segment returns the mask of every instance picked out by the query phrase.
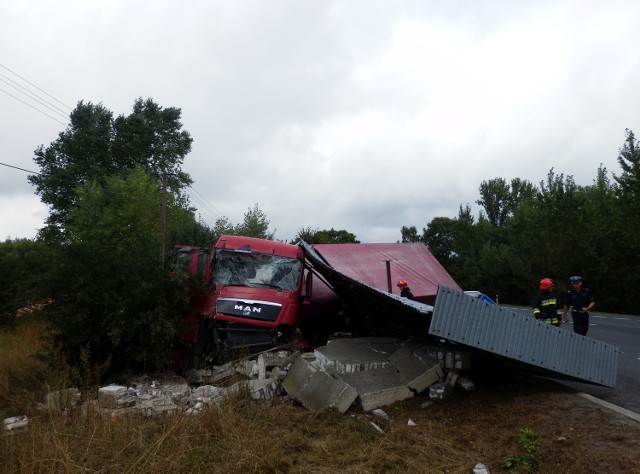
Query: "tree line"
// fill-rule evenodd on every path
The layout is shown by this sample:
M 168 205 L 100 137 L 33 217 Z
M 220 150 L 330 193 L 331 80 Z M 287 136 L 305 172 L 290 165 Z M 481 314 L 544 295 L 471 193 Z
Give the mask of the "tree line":
M 170 272 L 173 246 L 179 244 L 210 247 L 223 233 L 274 239 L 275 232 L 258 204 L 248 208 L 241 223 L 233 223 L 223 215 L 209 228 L 190 203 L 187 189 L 193 180 L 181 168 L 194 140 L 182 127 L 180 108 L 163 108 L 151 99 L 136 99 L 131 114 L 116 116 L 101 104 L 80 102 L 70 115 L 69 126 L 48 146 L 38 146 L 33 155 L 40 172 L 27 177 L 51 212 L 35 239 L 6 240 L 0 247 L 0 323 L 12 323 L 17 310 L 32 303 L 47 302 L 45 313 L 52 325 L 51 346 L 66 363 L 104 374 L 150 371 L 165 368 L 182 329 L 183 316 L 188 310 L 188 288 L 183 277 Z M 528 304 L 540 278 L 548 276 L 562 281 L 572 274 L 582 274 L 595 289 L 600 309 L 636 312 L 631 295 L 637 290 L 634 267 L 638 254 L 640 176 L 638 143 L 629 129 L 618 159 L 622 171 L 611 180 L 604 168 L 600 168 L 592 186 L 577 186 L 572 177 L 550 173 L 538 187 L 524 180 L 498 178 L 481 183 L 479 204 L 483 210 L 476 220 L 468 206 L 461 206 L 456 218 L 436 217 L 419 234 L 415 226 L 401 228 L 402 242 L 423 242 L 464 289 L 478 289 L 490 295 L 500 294 L 500 301 Z M 315 229 L 301 227 L 291 244 L 302 238 L 311 243 L 358 243 L 357 236 L 343 229 Z
M 537 185 L 519 178 L 508 181 L 501 177 L 482 182 L 479 187 L 479 198 L 476 202 L 482 209 L 477 217 L 473 216 L 469 205 L 460 206 L 457 217 L 434 217 L 419 234 L 415 226 L 403 226 L 401 230 L 402 242 L 423 242 L 463 289 L 479 290 L 493 297 L 499 295 L 500 301 L 516 304 L 530 304 L 541 278 L 550 277 L 556 282 L 559 290 L 569 289 L 569 276 L 580 274 L 595 293 L 598 309 L 639 315 L 635 297 L 640 289 L 636 265 L 640 256 L 640 148 L 633 132 L 627 128 L 624 142 L 618 153 L 619 172 L 610 175 L 601 164 L 591 185 L 577 185 L 571 175 L 558 174 L 551 168 L 546 179 Z

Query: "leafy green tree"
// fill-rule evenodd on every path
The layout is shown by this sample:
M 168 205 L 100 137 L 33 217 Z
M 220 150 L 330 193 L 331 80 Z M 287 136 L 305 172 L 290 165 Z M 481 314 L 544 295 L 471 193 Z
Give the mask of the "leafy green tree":
M 243 222 L 235 226 L 234 231 L 235 235 L 240 235 L 265 239 L 272 240 L 275 232 L 269 230 L 269 226 L 270 222 L 264 212 L 260 210 L 257 203 L 253 207 L 248 209 L 244 216 Z
M 132 114 L 125 116 L 119 116 L 114 122 L 113 158 L 125 170 L 141 166 L 159 178 L 166 176 L 168 188 L 176 192 L 191 184 L 191 178 L 181 170 L 181 166 L 187 154 L 191 151 L 192 139 L 187 131 L 182 130 L 181 115 L 181 110 L 175 107 L 163 108 L 150 99 L 145 100 L 139 98 L 134 102 Z
M 336 230 L 332 228 L 328 230 L 319 230 L 317 229 L 313 230 L 309 227 L 299 229 L 297 236 L 292 242 L 293 243 L 303 240 L 310 244 L 331 244 L 354 243 L 360 243 L 357 239 L 355 235 L 345 230 Z
M 617 265 L 618 271 L 612 276 L 617 285 L 618 293 L 623 301 L 634 301 L 640 289 L 640 282 L 633 271 L 629 271 L 629 262 L 637 262 L 640 258 L 640 144 L 631 130 L 625 129 L 625 141 L 619 152 L 617 159 L 622 171 L 619 175 L 613 175 L 617 185 L 615 192 L 617 197 L 618 208 L 615 227 L 617 230 L 616 241 L 624 244 L 618 246 L 617 259 Z
M 49 293 L 44 283 L 47 279 L 48 274 L 55 263 L 55 255 L 54 250 L 43 242 L 26 239 L 15 239 L 0 243 L 0 289 L 0 324 L 8 324 L 14 322 L 17 310 L 28 306 L 44 303 L 48 300 Z
M 456 220 L 448 217 L 436 217 L 431 220 L 423 231 L 423 241 L 428 247 L 430 251 L 443 266 L 451 273 L 452 266 L 458 254 L 456 250 L 456 229 L 457 225 Z
M 39 146 L 35 151 L 34 161 L 40 168 L 40 174 L 28 176 L 28 181 L 36 187 L 36 194 L 40 195 L 42 202 L 50 206 L 50 214 L 46 220 L 49 229 L 47 235 L 56 236 L 62 233 L 67 222 L 69 213 L 77 205 L 78 199 L 76 189 L 92 180 L 100 181 L 118 169 L 118 165 L 112 160 L 111 145 L 113 137 L 113 114 L 101 104 L 95 105 L 91 103 L 86 104 L 79 102 L 77 107 L 70 113 L 70 124 L 49 147 Z
M 108 367 L 107 376 L 131 372 L 162 370 L 167 368 L 173 342 L 178 334 L 186 308 L 186 289 L 158 265 L 160 192 L 156 178 L 143 169 L 139 168 L 126 174 L 112 175 L 103 185 L 93 182 L 78 192 L 79 203 L 71 212 L 68 231 L 69 241 L 62 247 L 63 257 L 61 265 L 54 276 L 56 295 L 51 308 L 56 329 L 56 341 L 69 363 L 77 365 L 82 362 L 92 367 Z M 181 213 L 174 202 L 169 202 L 169 213 Z
M 215 244 L 222 235 L 233 235 L 235 232 L 235 226 L 227 217 L 223 216 L 217 219 L 212 230 L 212 242 Z
M 127 117 L 121 116 L 114 120 L 113 114 L 102 105 L 80 102 L 70 115 L 70 125 L 47 148 L 40 146 L 35 151 L 34 161 L 40 168 L 40 174 L 29 176 L 28 180 L 36 187 L 36 192 L 50 208 L 50 212 L 40 236 L 49 240 L 64 240 L 71 213 L 78 204 L 78 191 L 91 182 L 104 185 L 109 176 L 141 166 L 153 173 L 170 190 L 177 193 L 192 180 L 179 168 L 191 148 L 192 140 L 188 133 L 181 130 L 180 109 L 172 108 L 163 109 L 151 100 L 137 99 L 134 104 L 133 113 Z
M 527 181 L 515 177 L 509 185 L 504 178 L 496 178 L 491 180 L 482 182 L 479 189 L 481 198 L 475 202 L 482 206 L 489 221 L 494 227 L 503 227 L 519 205 L 534 198 L 536 194 L 536 190 L 533 184 Z
M 421 241 L 419 234 L 418 236 L 417 228 L 414 226 L 407 227 L 406 225 L 401 228 L 401 243 L 415 243 Z

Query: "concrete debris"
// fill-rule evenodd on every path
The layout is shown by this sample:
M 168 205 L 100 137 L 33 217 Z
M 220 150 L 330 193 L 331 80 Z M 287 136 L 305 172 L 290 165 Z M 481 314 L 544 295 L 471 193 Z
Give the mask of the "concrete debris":
M 309 391 L 307 387 L 312 377 L 323 377 L 327 385 L 334 384 L 338 379 L 356 390 L 358 403 L 363 410 L 369 411 L 407 399 L 428 389 L 431 398 L 445 398 L 453 390 L 459 378 L 459 367 L 469 367 L 471 361 L 469 353 L 439 346 L 430 346 L 416 342 L 405 342 L 392 338 L 333 339 L 326 345 L 315 349 L 313 361 L 308 354 L 302 355 L 306 365 L 298 363 L 291 369 L 283 381 L 283 386 L 289 395 L 308 407 L 319 406 L 318 395 Z M 335 406 L 334 402 L 324 399 L 323 402 Z
M 411 351 L 405 348 L 401 348 L 389 356 L 389 363 L 397 370 L 399 379 L 411 389 L 418 393 L 420 393 L 437 381 L 443 377 L 443 371 L 437 362 L 432 358 L 427 356 L 420 359 L 414 356 Z
M 488 468 L 482 463 L 477 463 L 473 469 L 473 474 L 490 474 Z
M 28 424 L 28 420 L 27 416 L 21 415 L 23 416 L 16 416 L 4 419 L 4 426 L 5 432 L 15 432 L 21 429 L 26 428 Z
M 314 354 L 316 360 L 322 370 L 327 366 L 335 367 L 335 371 L 340 374 L 364 371 L 387 367 L 389 364 L 389 356 L 401 347 L 401 340 L 390 338 L 357 338 L 355 339 L 342 339 L 330 340 L 327 345 L 315 349 Z
M 81 396 L 81 392 L 75 388 L 69 388 L 51 392 L 45 396 L 45 406 L 47 410 L 67 410 L 76 407 L 80 400 Z
M 370 422 L 370 423 L 376 431 L 378 431 L 380 434 L 384 434 L 384 432 L 376 423 L 372 422 Z
M 312 409 L 319 410 L 333 407 L 342 414 L 348 409 L 358 396 L 356 389 L 344 382 L 333 377 L 325 372 L 320 370 L 311 362 L 301 356 L 294 363 L 282 383 L 283 387 L 291 398 L 299 401 L 305 406 Z
M 460 377 L 458 380 L 458 386 L 459 386 L 466 391 L 470 391 L 475 390 L 475 385 L 469 378 L 465 377 Z
M 411 398 L 414 394 L 408 386 L 400 381 L 397 371 L 392 367 L 384 367 L 358 372 L 349 372 L 340 374 L 340 379 L 357 391 L 359 404 L 364 411 L 368 411 Z
M 183 412 L 189 415 L 197 415 L 209 406 L 218 406 L 229 397 L 245 394 L 253 400 L 265 401 L 279 395 L 286 395 L 307 408 L 315 410 L 332 409 L 344 413 L 356 402 L 365 411 L 371 411 L 374 416 L 389 420 L 388 414 L 380 408 L 412 397 L 428 389 L 429 397 L 443 399 L 458 386 L 465 390 L 474 390 L 474 385 L 468 378 L 459 376 L 459 370 L 470 366 L 470 355 L 458 350 L 403 341 L 392 338 L 335 339 L 312 352 L 271 351 L 259 354 L 253 358 L 231 362 L 206 370 L 191 370 L 182 377 L 173 374 L 157 374 L 134 379 L 127 385 L 115 384 L 99 387 L 95 399 L 86 399 L 79 409 L 84 416 L 96 413 L 114 416 L 138 415 L 161 416 Z M 79 406 L 81 394 L 75 387 L 46 394 L 45 404 L 40 404 L 43 410 L 67 410 Z M 12 431 L 27 425 L 27 416 L 5 419 L 5 431 Z M 427 401 L 420 406 L 424 409 L 433 402 Z M 372 422 L 372 426 L 383 433 L 379 426 Z M 410 419 L 406 424 L 413 426 Z
M 441 382 L 437 382 L 429 387 L 429 394 L 430 398 L 439 399 L 445 399 L 451 394 L 453 389 L 451 385 Z
M 378 408 L 371 411 L 372 414 L 381 418 L 386 419 L 388 420 L 389 418 L 388 414 L 383 410 Z

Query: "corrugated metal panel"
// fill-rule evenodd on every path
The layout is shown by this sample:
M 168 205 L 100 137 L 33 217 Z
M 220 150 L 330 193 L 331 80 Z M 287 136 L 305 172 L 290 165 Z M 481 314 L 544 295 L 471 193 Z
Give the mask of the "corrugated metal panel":
M 524 314 L 498 306 L 444 287 L 439 287 L 429 330 L 430 334 L 452 341 L 489 352 L 529 365 L 588 382 L 611 387 L 615 386 L 618 355 L 619 351 L 617 347 L 573 332 L 546 324 Z

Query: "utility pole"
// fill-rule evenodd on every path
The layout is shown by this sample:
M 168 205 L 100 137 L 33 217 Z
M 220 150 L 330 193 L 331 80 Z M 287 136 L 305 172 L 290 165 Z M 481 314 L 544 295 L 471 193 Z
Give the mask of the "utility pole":
M 166 172 L 163 172 L 162 181 L 162 187 L 161 210 L 161 239 L 160 260 L 160 264 L 161 268 L 163 267 L 165 258 L 165 251 L 166 229 L 167 195 L 167 176 Z

